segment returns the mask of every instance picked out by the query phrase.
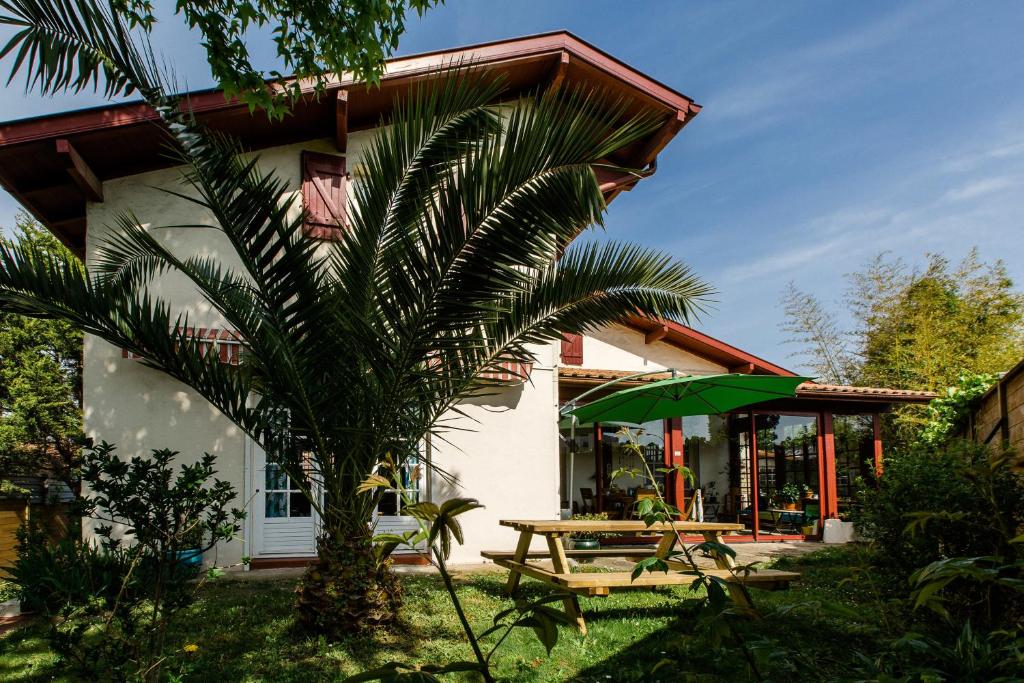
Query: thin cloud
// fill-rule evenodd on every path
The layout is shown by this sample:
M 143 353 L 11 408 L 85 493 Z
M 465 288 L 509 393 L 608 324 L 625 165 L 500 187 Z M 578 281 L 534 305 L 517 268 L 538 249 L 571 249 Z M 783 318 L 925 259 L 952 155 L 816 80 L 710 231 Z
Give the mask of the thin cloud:
M 949 201 L 958 202 L 973 199 L 1005 189 L 1019 185 L 1018 181 L 1010 176 L 995 176 L 972 181 L 946 192 L 944 198 Z

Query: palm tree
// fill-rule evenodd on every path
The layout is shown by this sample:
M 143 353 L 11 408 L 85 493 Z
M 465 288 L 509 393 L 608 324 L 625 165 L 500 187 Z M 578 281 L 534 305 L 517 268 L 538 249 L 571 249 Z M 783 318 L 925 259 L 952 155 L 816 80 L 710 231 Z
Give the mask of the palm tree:
M 301 618 L 330 635 L 393 619 L 398 593 L 384 552 L 372 542 L 370 523 L 382 490 L 359 485 L 384 464 L 401 465 L 425 436 L 439 432 L 465 398 L 489 389 L 486 375 L 504 362 L 530 360 L 530 346 L 620 320 L 631 313 L 687 320 L 710 290 L 684 265 L 658 252 L 628 244 L 574 241 L 583 230 L 601 223 L 606 207 L 593 168 L 652 129 L 651 120 L 629 118 L 594 93 L 544 92 L 496 107 L 501 84 L 464 70 L 409 91 L 364 154 L 343 240 L 324 245 L 303 236 L 303 220 L 281 178 L 267 173 L 232 140 L 205 130 L 187 114 L 187 103 L 167 92 L 154 61 L 109 8 L 89 0 L 0 0 L 23 30 L 17 37 L 29 58 L 15 63 L 43 93 L 105 81 L 109 95 L 137 90 L 160 115 L 193 200 L 214 219 L 206 226 L 228 239 L 240 265 L 230 267 L 214 257 L 174 255 L 129 212 L 120 216 L 87 272 L 71 258 L 26 247 L 0 247 L 0 306 L 22 314 L 63 319 L 142 358 L 143 363 L 190 386 L 266 449 L 269 458 L 302 483 L 322 522 L 317 565 L 306 573 L 300 591 Z M 186 332 L 192 320 L 153 292 L 151 283 L 171 272 L 186 277 L 237 334 L 243 349 L 239 366 L 224 365 Z

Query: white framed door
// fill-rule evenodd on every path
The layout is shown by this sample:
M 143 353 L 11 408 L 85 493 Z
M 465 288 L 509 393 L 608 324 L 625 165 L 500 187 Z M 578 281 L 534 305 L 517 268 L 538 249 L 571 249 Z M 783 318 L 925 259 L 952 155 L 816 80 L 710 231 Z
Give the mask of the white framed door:
M 268 462 L 262 448 L 249 439 L 249 447 L 251 455 L 250 488 L 252 499 L 250 520 L 251 556 L 256 557 L 304 557 L 316 555 L 316 540 L 319 533 L 319 517 L 302 492 L 279 466 Z M 374 513 L 373 522 L 375 533 L 390 533 L 401 534 L 419 529 L 417 522 L 413 517 L 403 514 L 405 504 L 426 500 L 425 480 L 425 468 L 414 460 L 402 471 L 402 491 L 391 489 L 384 494 Z M 405 547 L 396 550 L 397 554 L 416 552 L 409 548 Z
M 253 443 L 252 447 L 253 459 L 252 482 L 253 499 L 252 552 L 254 557 L 292 557 L 315 556 L 319 519 L 306 496 L 293 480 L 276 464 L 268 463 L 263 449 Z
M 403 513 L 403 509 L 406 505 L 427 499 L 425 490 L 426 468 L 419 463 L 419 457 L 410 461 L 401 471 L 401 480 L 402 490 L 388 489 L 383 495 L 375 511 L 373 523 L 376 534 L 403 534 L 409 531 L 416 531 L 419 527 L 416 519 Z M 395 550 L 395 555 L 417 552 L 406 546 L 402 546 Z M 424 447 L 419 452 L 424 453 Z

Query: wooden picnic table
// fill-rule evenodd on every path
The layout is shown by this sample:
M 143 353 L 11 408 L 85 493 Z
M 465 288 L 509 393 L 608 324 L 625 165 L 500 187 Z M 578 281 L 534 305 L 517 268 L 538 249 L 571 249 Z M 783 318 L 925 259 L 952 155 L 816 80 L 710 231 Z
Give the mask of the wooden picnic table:
M 480 555 L 511 571 L 504 592 L 510 595 L 516 591 L 523 575 L 544 582 L 572 594 L 564 600 L 565 611 L 582 634 L 587 632 L 577 595 L 606 597 L 611 590 L 676 585 L 690 585 L 695 575 L 676 572 L 645 573 L 633 580 L 630 572 L 572 573 L 568 558 L 581 559 L 616 557 L 640 559 L 655 556 L 665 559 L 671 569 L 689 571 L 696 569 L 681 561 L 667 559 L 680 540 L 676 532 L 698 534 L 708 542 L 721 542 L 723 534 L 744 530 L 742 524 L 682 521 L 671 524 L 662 522 L 649 526 L 640 520 L 501 520 L 500 524 L 520 531 L 520 537 L 515 551 L 483 551 Z M 743 575 L 730 571 L 737 565 L 730 555 L 711 551 L 717 569 L 702 569 L 705 574 L 717 576 L 728 582 L 731 594 L 741 604 L 748 604 L 742 584 L 766 588 L 783 588 L 800 574 L 775 570 L 761 570 Z M 633 547 L 604 548 L 597 550 L 566 550 L 561 542 L 562 537 L 584 533 L 627 534 L 640 532 L 661 536 L 655 548 Z M 547 542 L 547 551 L 529 551 L 534 536 L 544 536 Z M 528 561 L 542 559 L 551 560 L 552 571 Z

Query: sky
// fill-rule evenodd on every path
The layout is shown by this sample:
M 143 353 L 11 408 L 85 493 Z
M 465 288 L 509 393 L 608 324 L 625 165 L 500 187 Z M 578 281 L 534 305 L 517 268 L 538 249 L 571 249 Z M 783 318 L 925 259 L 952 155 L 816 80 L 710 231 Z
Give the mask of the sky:
M 923 2 L 665 2 L 448 0 L 447 4 L 411 21 L 397 54 L 412 54 L 564 28 L 695 100 L 705 108 L 660 155 L 657 174 L 617 198 L 609 210 L 607 236 L 660 247 L 688 263 L 717 289 L 713 308 L 692 324 L 698 329 L 783 366 L 800 369 L 780 329 L 782 294 L 789 282 L 818 296 L 844 319 L 845 276 L 883 250 L 918 265 L 930 251 L 958 260 L 976 245 L 983 260 L 1003 259 L 1016 283 L 1024 281 L 1024 47 L 1024 2 L 969 3 L 935 0 Z M 173 66 L 179 81 L 194 89 L 212 85 L 201 46 L 179 19 L 164 12 L 153 42 Z M 0 121 L 103 103 L 94 93 L 43 99 L 11 84 L 0 96 Z M 274 67 L 272 45 L 256 36 L 250 44 L 258 67 Z M 18 206 L 15 200 L 0 191 L 0 225 L 10 226 Z

